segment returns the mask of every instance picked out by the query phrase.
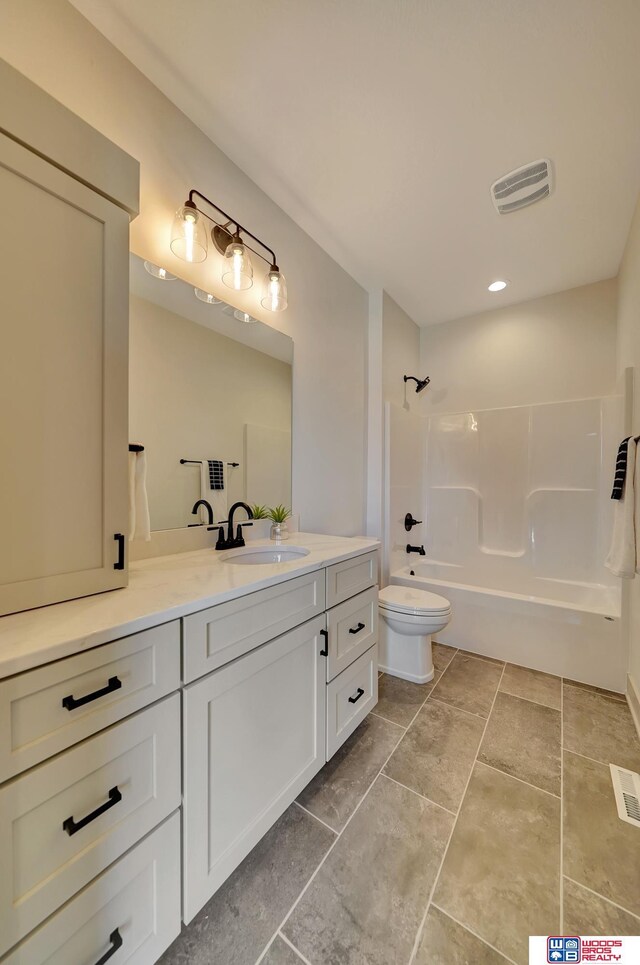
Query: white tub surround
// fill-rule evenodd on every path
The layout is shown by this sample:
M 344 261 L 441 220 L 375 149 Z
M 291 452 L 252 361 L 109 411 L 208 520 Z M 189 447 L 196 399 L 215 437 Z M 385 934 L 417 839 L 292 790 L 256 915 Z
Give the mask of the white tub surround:
M 434 637 L 440 642 L 534 669 L 620 692 L 625 691 L 626 661 L 621 639 L 621 624 L 615 593 L 609 595 L 600 587 L 574 586 L 575 602 L 567 602 L 561 598 L 568 595 L 564 586 L 554 587 L 553 581 L 539 581 L 529 594 L 505 591 L 464 582 L 460 570 L 429 562 L 404 566 L 391 573 L 391 582 L 422 589 L 445 596 L 451 603 L 451 622 Z
M 0 958 L 40 965 L 53 959 L 99 961 L 123 948 L 126 959 L 154 962 L 200 909 L 371 710 L 378 697 L 377 541 L 298 534 L 282 550 L 298 547 L 307 554 L 285 563 L 234 564 L 230 559 L 245 551 L 218 553 L 212 549 L 136 562 L 126 589 L 0 618 L 0 845 L 6 872 L 0 885 Z M 251 556 L 261 545 L 273 552 L 273 542 L 252 541 Z

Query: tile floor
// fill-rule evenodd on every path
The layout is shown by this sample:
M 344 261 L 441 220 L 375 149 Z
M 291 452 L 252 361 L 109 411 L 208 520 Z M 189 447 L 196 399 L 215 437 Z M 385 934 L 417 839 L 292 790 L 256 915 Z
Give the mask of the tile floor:
M 640 746 L 626 702 L 618 695 L 434 643 L 435 680 L 422 687 L 382 674 L 378 706 L 162 957 L 162 965 L 458 965 L 526 965 L 529 933 L 640 934 L 640 831 L 618 819 L 608 769 L 609 761 L 640 771 Z

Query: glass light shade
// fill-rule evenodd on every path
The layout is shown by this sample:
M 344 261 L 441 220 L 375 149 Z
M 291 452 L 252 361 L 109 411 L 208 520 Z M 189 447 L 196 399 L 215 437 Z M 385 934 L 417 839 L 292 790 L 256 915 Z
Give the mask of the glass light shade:
M 195 263 L 204 261 L 207 256 L 207 233 L 203 218 L 195 208 L 186 205 L 178 209 L 174 218 L 170 247 L 173 253 L 178 257 L 188 262 Z
M 144 266 L 147 272 L 159 279 L 165 281 L 169 281 L 176 280 L 176 276 L 168 272 L 167 270 L 148 261 L 144 261 Z
M 258 321 L 249 314 L 238 309 L 236 309 L 233 314 L 236 319 L 242 322 L 247 323 L 252 323 Z
M 223 283 L 234 290 L 247 290 L 253 285 L 253 268 L 248 250 L 240 240 L 234 239 L 228 246 L 225 253 L 225 264 L 222 276 Z
M 194 287 L 194 293 L 197 298 L 203 302 L 207 304 L 214 305 L 221 304 L 222 300 L 200 288 Z
M 285 310 L 288 304 L 287 293 L 287 288 L 285 279 L 281 272 L 276 268 L 271 268 L 265 277 L 263 285 L 263 295 L 261 301 L 261 305 L 267 310 L 276 312 Z

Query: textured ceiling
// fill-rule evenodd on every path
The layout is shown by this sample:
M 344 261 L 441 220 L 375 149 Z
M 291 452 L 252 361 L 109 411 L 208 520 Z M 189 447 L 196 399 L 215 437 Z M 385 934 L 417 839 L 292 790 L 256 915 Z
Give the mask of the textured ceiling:
M 308 233 L 367 288 L 383 287 L 422 326 L 616 275 L 640 183 L 640 3 L 636 0 L 267 0 L 186 0 L 72 0 L 79 9 Z M 491 207 L 490 182 L 511 169 L 542 156 L 552 158 L 557 186 L 550 200 L 503 218 Z M 505 292 L 493 296 L 485 290 L 491 280 L 504 277 L 512 282 Z

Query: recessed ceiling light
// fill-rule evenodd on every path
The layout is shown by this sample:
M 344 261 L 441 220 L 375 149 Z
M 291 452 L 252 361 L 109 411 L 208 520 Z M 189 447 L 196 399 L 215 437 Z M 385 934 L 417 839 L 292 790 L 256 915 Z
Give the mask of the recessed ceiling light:
M 508 284 L 508 281 L 502 280 L 496 280 L 487 287 L 490 292 L 497 292 L 502 290 L 506 288 Z
M 176 280 L 176 276 L 168 272 L 167 270 L 148 261 L 144 261 L 144 266 L 147 272 L 148 272 L 155 277 L 161 280 L 168 281 Z

